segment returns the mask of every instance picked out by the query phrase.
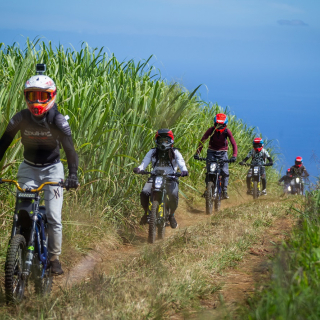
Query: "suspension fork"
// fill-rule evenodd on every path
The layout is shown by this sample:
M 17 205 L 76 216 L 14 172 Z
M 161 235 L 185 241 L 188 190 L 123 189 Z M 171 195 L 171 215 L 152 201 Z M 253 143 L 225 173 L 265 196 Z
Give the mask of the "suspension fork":
M 15 212 L 13 217 L 13 221 L 11 233 L 11 239 L 16 235 L 17 231 L 18 216 L 17 211 L 18 213 L 17 209 L 18 203 L 18 198 L 16 198 L 15 208 L 14 212 Z

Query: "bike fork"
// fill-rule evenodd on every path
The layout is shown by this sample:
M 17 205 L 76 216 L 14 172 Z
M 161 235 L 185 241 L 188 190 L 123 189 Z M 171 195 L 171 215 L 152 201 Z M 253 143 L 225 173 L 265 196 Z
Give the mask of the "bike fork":
M 22 277 L 25 279 L 29 276 L 31 268 L 34 252 L 34 244 L 36 228 L 36 225 L 38 218 L 36 214 L 32 217 L 32 225 L 30 237 L 28 244 L 26 257 L 24 265 L 24 269 L 22 273 Z

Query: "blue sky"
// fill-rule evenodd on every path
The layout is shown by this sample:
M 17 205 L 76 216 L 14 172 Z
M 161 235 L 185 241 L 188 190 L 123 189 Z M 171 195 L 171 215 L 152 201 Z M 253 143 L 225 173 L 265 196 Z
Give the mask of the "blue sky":
M 91 47 L 104 47 L 107 52 L 114 53 L 119 60 L 130 59 L 147 59 L 151 54 L 155 55 L 152 62 L 168 81 L 178 81 L 190 90 L 203 83 L 200 93 L 202 98 L 207 101 L 215 102 L 224 107 L 229 106 L 234 113 L 253 126 L 257 126 L 264 137 L 278 141 L 283 157 L 284 169 L 292 164 L 296 156 L 302 156 L 307 167 L 313 175 L 319 174 L 316 164 L 312 158 L 313 151 L 317 152 L 320 140 L 318 125 L 320 102 L 319 86 L 320 82 L 320 0 L 291 1 L 241 0 L 185 0 L 89 1 L 61 1 L 49 2 L 15 0 L 0 3 L 0 41 L 10 45 L 15 41 L 23 45 L 26 37 L 41 36 L 57 45 L 72 46 L 79 50 L 82 41 L 88 42 Z

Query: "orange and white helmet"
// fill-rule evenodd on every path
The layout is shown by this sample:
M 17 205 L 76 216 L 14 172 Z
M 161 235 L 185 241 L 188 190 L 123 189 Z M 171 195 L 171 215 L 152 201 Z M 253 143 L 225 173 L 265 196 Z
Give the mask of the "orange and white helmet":
M 33 115 L 37 117 L 41 116 L 51 109 L 54 105 L 56 97 L 56 86 L 53 80 L 49 77 L 45 75 L 36 75 L 27 80 L 25 84 L 24 93 L 25 98 L 28 108 Z

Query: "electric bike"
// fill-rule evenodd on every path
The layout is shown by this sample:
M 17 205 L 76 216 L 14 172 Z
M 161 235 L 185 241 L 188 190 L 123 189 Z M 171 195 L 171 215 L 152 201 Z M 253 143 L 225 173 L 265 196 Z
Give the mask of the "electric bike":
M 221 174 L 224 163 L 230 163 L 230 160 L 215 159 L 215 160 L 204 158 L 199 157 L 198 161 L 207 161 L 207 184 L 205 193 L 206 205 L 206 214 L 211 215 L 214 207 L 215 211 L 219 211 L 221 206 L 221 200 L 223 199 L 222 192 L 222 176 Z
M 303 184 L 304 182 L 302 178 L 298 176 L 294 176 L 296 177 L 293 177 L 290 183 L 291 194 L 298 195 L 303 195 Z
M 179 173 L 175 173 L 167 174 L 165 170 L 155 170 L 153 173 L 145 171 L 140 172 L 140 174 L 151 174 L 152 184 L 149 206 L 147 215 L 148 215 L 149 232 L 148 233 L 148 242 L 152 244 L 155 242 L 156 236 L 156 228 L 158 232 L 158 239 L 164 239 L 165 235 L 165 229 L 169 224 L 168 220 L 170 215 L 170 209 L 168 203 L 168 197 L 166 187 L 171 181 L 176 181 L 176 177 L 180 177 L 182 175 Z
M 45 186 L 55 186 L 64 187 L 63 182 L 46 182 L 42 184 L 36 189 L 27 188 L 23 190 L 17 181 L 6 179 L 0 179 L 0 184 L 7 183 L 16 185 L 17 189 L 16 196 L 16 203 L 13 218 L 13 222 L 10 241 L 7 252 L 5 266 L 5 290 L 7 302 L 20 302 L 24 296 L 25 289 L 30 278 L 34 282 L 35 292 L 43 296 L 51 292 L 52 284 L 52 275 L 47 247 L 48 239 L 46 210 L 45 206 L 40 206 L 40 198 L 39 194 Z
M 244 165 L 248 166 L 250 167 L 252 171 L 251 182 L 251 190 L 253 197 L 253 199 L 257 199 L 258 197 L 262 195 L 262 181 L 261 177 L 262 175 L 261 170 L 262 172 L 262 167 L 265 167 L 265 164 L 260 165 L 256 164 L 249 164 L 245 163 Z

